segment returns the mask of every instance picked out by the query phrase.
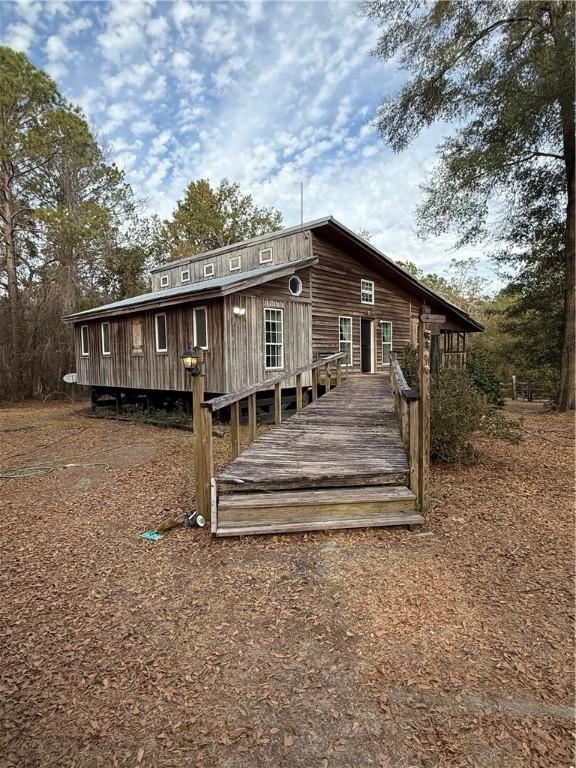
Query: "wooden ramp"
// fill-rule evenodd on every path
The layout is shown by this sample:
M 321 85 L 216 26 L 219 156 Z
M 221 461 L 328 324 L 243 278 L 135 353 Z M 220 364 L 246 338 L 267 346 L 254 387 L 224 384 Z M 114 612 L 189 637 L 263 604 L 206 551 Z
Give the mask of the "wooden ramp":
M 215 533 L 220 536 L 343 528 L 414 524 L 421 524 L 425 520 L 416 510 L 416 497 L 409 487 L 409 467 L 395 412 L 393 396 L 386 375 L 350 376 L 338 386 L 274 429 L 258 438 L 216 478 L 217 492 Z

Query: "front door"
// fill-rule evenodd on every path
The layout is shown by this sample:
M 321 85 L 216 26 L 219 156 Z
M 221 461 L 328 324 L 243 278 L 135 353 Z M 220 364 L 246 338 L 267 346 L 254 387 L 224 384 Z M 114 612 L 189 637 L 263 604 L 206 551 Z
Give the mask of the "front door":
M 361 318 L 361 369 L 362 373 L 371 373 L 373 369 L 372 366 L 373 353 L 372 348 L 373 341 L 372 324 L 373 321 L 369 319 Z

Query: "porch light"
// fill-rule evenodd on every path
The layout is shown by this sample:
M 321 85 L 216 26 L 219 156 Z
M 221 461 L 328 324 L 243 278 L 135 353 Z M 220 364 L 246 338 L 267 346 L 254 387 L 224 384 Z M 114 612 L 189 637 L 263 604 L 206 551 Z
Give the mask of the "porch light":
M 198 347 L 193 347 L 195 348 L 185 350 L 180 358 L 186 371 L 193 376 L 197 376 L 201 374 L 203 358 L 203 351 Z

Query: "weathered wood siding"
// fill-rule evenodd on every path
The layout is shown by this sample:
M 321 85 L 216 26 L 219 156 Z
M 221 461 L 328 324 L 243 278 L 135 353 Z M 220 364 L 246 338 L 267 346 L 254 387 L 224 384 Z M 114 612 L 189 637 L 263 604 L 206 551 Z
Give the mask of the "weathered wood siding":
M 312 342 L 314 355 L 321 355 L 339 350 L 339 316 L 352 316 L 353 371 L 360 371 L 361 361 L 361 318 L 374 320 L 376 371 L 383 370 L 380 320 L 393 322 L 392 348 L 405 346 L 410 343 L 411 298 L 408 293 L 367 266 L 363 265 L 360 260 L 320 237 L 313 235 L 313 254 L 319 257 L 319 263 L 312 268 Z M 373 281 L 375 289 L 374 304 L 362 304 L 361 299 L 361 279 Z
M 210 392 L 224 392 L 224 371 L 222 317 L 222 300 L 199 304 L 185 304 L 163 310 L 166 315 L 167 337 L 167 352 L 156 352 L 154 311 L 124 315 L 107 319 L 110 324 L 110 355 L 103 355 L 101 344 L 101 320 L 94 320 L 75 324 L 76 369 L 78 374 L 78 383 L 93 386 L 159 390 L 190 391 L 190 382 L 179 358 L 185 348 L 193 345 L 193 307 L 205 306 L 207 310 L 208 338 L 206 390 Z M 142 320 L 142 354 L 134 354 L 132 347 L 132 320 Z M 89 335 L 89 356 L 81 356 L 80 327 L 87 324 Z
M 282 237 L 278 237 L 246 247 L 228 250 L 224 253 L 199 258 L 193 257 L 187 261 L 180 261 L 173 264 L 168 264 L 160 270 L 152 272 L 152 291 L 164 288 L 174 287 L 239 273 L 265 266 L 260 263 L 260 251 L 272 248 L 272 260 L 268 265 L 290 262 L 311 256 L 311 232 L 297 232 Z M 230 270 L 230 259 L 240 257 L 240 270 Z M 213 264 L 215 273 L 207 278 L 204 273 L 205 264 Z M 182 283 L 181 276 L 183 270 L 190 270 L 190 280 Z M 169 283 L 166 287 L 161 285 L 161 278 L 164 274 L 169 276 Z
M 293 297 L 288 290 L 288 277 L 281 278 L 270 283 L 225 297 L 224 302 L 224 352 L 227 368 L 226 391 L 230 392 L 279 375 L 283 371 L 288 371 L 302 366 L 312 361 L 312 327 L 310 293 L 311 270 L 304 270 L 299 275 L 303 284 L 303 291 L 300 297 Z M 283 310 L 284 352 L 284 366 L 282 370 L 266 370 L 265 363 L 264 308 L 278 308 Z M 245 315 L 239 317 L 233 313 L 234 306 L 245 309 Z M 295 386 L 295 381 L 288 380 L 285 386 Z M 310 381 L 304 376 L 303 385 L 310 385 Z

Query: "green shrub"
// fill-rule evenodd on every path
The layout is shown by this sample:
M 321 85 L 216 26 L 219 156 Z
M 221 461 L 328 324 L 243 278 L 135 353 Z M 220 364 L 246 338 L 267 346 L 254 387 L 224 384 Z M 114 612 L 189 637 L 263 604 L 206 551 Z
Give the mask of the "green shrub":
M 501 393 L 500 384 L 496 373 L 487 356 L 483 351 L 474 349 L 469 349 L 466 356 L 466 368 L 470 374 L 471 380 L 475 388 L 481 393 L 485 395 L 490 403 L 500 407 L 504 405 L 504 400 Z
M 472 464 L 476 458 L 471 438 L 474 433 L 480 432 L 516 443 L 520 441 L 517 425 L 504 417 L 477 389 L 469 372 L 464 368 L 444 368 L 431 385 L 431 458 L 453 464 Z

